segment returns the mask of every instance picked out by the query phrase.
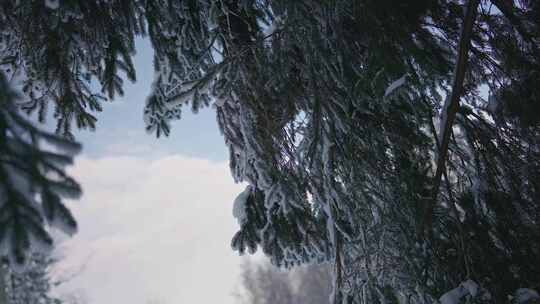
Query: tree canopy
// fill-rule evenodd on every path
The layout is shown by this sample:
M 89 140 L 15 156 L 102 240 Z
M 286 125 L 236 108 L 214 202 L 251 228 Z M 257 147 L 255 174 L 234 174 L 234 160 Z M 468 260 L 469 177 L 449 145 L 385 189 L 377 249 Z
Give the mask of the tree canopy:
M 103 102 L 122 94 L 123 77 L 134 81 L 137 75 L 132 61 L 136 37 L 148 37 L 154 49 L 155 81 L 146 103 L 144 116 L 148 131 L 159 136 L 170 134 L 170 121 L 180 118 L 182 108 L 188 104 L 194 111 L 212 104 L 230 156 L 231 173 L 235 181 L 249 184 L 235 202 L 235 213 L 242 226 L 232 239 L 232 247 L 242 253 L 261 249 L 276 266 L 289 266 L 316 261 L 333 261 L 336 300 L 357 303 L 390 303 L 405 299 L 413 303 L 431 303 L 445 291 L 467 281 L 477 283 L 476 301 L 504 302 L 518 287 L 540 288 L 540 86 L 540 2 L 532 0 L 421 0 L 417 1 L 357 0 L 292 1 L 284 0 L 93 0 L 25 0 L 0 3 L 0 64 L 5 75 L 24 96 L 17 104 L 21 111 L 37 112 L 43 120 L 49 107 L 54 109 L 58 134 L 71 139 L 71 126 L 93 129 Z M 7 133 L 6 118 L 0 114 L 0 136 Z M 7 190 L 10 177 L 0 178 L 0 194 Z M 14 213 L 2 213 L 1 221 L 14 221 Z M 12 241 L 0 233 L 2 244 Z M 1 114 L 10 109 L 2 103 Z M 1 169 L 9 166 L 2 158 Z

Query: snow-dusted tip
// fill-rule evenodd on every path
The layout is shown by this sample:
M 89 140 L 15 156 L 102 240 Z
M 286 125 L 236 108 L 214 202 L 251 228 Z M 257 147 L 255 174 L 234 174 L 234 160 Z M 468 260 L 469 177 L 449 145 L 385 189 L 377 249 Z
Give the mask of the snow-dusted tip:
M 390 84 L 385 91 L 384 98 L 386 98 L 390 95 L 396 90 L 405 84 L 407 76 L 407 74 L 404 74 L 404 75 Z
M 234 201 L 233 208 L 233 215 L 237 220 L 239 225 L 241 225 L 245 222 L 247 217 L 246 206 L 247 201 L 252 192 L 252 186 L 248 185 L 236 198 Z

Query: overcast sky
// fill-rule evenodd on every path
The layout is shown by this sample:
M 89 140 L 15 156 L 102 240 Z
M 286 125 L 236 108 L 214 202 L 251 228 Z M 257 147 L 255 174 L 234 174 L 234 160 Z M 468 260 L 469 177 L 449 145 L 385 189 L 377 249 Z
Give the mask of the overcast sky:
M 122 303 L 139 304 L 158 303 L 162 304 L 187 303 L 236 303 L 233 293 L 238 286 L 239 266 L 241 259 L 230 247 L 230 240 L 238 225 L 232 215 L 232 201 L 244 186 L 234 184 L 229 172 L 225 147 L 215 121 L 214 110 L 208 109 L 196 115 L 187 110 L 182 120 L 174 125 L 171 137 L 158 140 L 145 133 L 142 118 L 142 109 L 152 81 L 152 64 L 151 51 L 145 43 L 139 43 L 136 63 L 138 80 L 136 84 L 127 84 L 124 97 L 105 105 L 103 113 L 98 116 L 98 129 L 94 132 L 81 132 L 76 136 L 84 145 L 84 151 L 70 171 L 82 184 L 84 192 L 82 199 L 69 203 L 80 225 L 80 231 L 75 237 L 62 241 L 57 253 L 64 256 L 54 273 L 55 277 L 68 277 L 72 274 L 77 274 L 56 292 L 67 294 L 72 293 L 84 296 L 89 304 L 111 304 Z

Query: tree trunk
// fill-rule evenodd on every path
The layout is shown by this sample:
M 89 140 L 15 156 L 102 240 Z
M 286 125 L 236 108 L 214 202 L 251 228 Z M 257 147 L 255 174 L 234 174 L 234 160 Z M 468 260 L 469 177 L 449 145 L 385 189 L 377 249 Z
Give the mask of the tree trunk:
M 455 117 L 459 108 L 459 103 L 463 89 L 463 84 L 468 61 L 468 56 L 473 28 L 477 14 L 477 8 L 479 4 L 479 0 L 470 0 L 467 6 L 466 14 L 463 23 L 458 50 L 458 54 L 452 87 L 451 95 L 447 97 L 447 100 L 442 110 L 440 130 L 440 144 L 438 147 L 438 155 L 436 171 L 434 178 L 432 199 L 428 201 L 425 212 L 420 232 L 423 233 L 427 230 L 431 230 L 433 211 L 438 199 L 439 190 L 443 174 L 445 170 L 445 164 L 448 153 L 449 144 Z

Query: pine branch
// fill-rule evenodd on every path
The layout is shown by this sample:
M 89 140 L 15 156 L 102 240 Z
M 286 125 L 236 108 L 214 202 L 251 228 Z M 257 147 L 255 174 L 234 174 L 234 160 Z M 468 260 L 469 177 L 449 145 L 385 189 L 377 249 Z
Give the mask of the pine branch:
M 524 25 L 518 17 L 514 14 L 514 10 L 513 1 L 505 0 L 490 0 L 502 13 L 515 28 L 522 37 L 529 42 L 534 42 L 534 36 L 529 32 L 527 30 Z
M 458 48 L 458 57 L 455 70 L 451 94 L 447 99 L 441 114 L 441 133 L 440 144 L 438 147 L 438 155 L 436 171 L 434 179 L 432 200 L 428 201 L 420 232 L 422 233 L 427 229 L 431 228 L 433 217 L 433 210 L 437 201 L 442 177 L 445 170 L 445 164 L 448 153 L 449 146 L 454 120 L 459 108 L 459 102 L 462 94 L 465 75 L 467 68 L 468 54 L 471 43 L 473 28 L 477 13 L 477 8 L 479 4 L 479 0 L 470 0 L 467 6 L 467 10 L 464 20 Z

